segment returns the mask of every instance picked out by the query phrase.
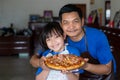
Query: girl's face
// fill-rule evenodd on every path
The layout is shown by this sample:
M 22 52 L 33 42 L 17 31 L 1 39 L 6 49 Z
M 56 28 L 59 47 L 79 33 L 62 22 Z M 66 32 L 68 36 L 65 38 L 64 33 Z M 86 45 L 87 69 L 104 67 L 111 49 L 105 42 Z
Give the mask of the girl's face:
M 57 34 L 53 33 L 51 34 L 53 35 L 48 38 L 46 38 L 46 43 L 49 49 L 50 49 L 56 52 L 60 52 L 63 51 L 65 45 L 64 44 L 64 39 L 65 39 L 62 35 L 60 36 Z

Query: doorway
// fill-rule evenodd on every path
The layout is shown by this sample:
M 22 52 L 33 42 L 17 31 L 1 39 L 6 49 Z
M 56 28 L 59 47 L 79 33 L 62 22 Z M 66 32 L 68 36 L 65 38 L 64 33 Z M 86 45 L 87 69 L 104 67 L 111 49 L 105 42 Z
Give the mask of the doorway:
M 110 1 L 105 1 L 105 25 L 106 25 L 110 22 L 111 14 L 111 5 Z

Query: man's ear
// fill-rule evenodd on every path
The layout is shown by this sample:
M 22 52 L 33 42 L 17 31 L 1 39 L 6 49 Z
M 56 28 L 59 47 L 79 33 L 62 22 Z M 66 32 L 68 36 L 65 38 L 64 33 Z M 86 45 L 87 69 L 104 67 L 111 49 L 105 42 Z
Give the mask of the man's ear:
M 84 18 L 82 18 L 82 26 L 84 26 Z

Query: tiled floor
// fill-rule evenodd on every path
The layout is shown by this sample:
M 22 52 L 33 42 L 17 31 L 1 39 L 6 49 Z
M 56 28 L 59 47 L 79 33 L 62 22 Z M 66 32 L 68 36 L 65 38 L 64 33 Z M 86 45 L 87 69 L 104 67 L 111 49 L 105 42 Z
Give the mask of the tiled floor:
M 31 58 L 24 56 L 26 57 L 21 57 L 14 55 L 16 56 L 0 56 L 0 80 L 35 80 L 34 76 L 35 78 L 35 73 L 36 69 L 32 67 L 30 63 L 29 64 L 29 59 Z M 118 80 L 120 79 L 116 79 L 114 80 Z
M 35 72 L 35 68 L 32 67 L 29 62 L 29 57 L 21 57 L 21 58 L 17 56 L 0 56 L 0 80 L 36 80 L 34 78 Z

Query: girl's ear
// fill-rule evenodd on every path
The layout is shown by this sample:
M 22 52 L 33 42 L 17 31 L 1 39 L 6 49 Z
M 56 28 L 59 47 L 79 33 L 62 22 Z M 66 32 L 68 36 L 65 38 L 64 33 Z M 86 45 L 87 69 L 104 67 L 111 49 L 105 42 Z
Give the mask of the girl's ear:
M 64 36 L 64 41 L 66 38 L 66 34 L 64 32 L 63 38 Z
M 59 22 L 61 28 L 62 28 L 62 24 L 63 23 Z

